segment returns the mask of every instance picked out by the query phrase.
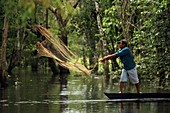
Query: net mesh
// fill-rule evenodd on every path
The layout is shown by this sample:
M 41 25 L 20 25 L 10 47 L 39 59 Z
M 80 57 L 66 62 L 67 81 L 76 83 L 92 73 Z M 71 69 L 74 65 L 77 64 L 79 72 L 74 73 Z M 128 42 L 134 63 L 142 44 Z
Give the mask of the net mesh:
M 86 67 L 79 63 L 78 64 L 78 59 L 79 59 L 77 55 L 70 50 L 68 48 L 58 36 L 56 36 L 50 32 L 50 31 L 40 25 L 36 25 L 36 29 L 51 43 L 57 52 L 58 54 L 56 55 L 51 51 L 44 47 L 42 43 L 38 42 L 37 41 L 36 47 L 38 52 L 38 56 L 40 57 L 43 56 L 52 58 L 56 60 L 59 64 L 60 65 L 65 68 L 67 68 L 74 71 L 79 72 L 83 72 L 88 75 L 92 74 L 91 73 L 91 71 L 86 68 Z

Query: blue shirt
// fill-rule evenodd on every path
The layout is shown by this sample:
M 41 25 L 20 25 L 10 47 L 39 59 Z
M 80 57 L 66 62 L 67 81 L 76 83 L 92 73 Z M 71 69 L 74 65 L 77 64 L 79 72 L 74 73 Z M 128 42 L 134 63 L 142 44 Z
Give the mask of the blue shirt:
M 124 47 L 124 48 L 117 51 L 116 53 L 116 57 L 120 57 L 122 64 L 123 62 L 123 67 L 125 70 L 129 70 L 135 68 L 136 64 L 134 61 L 133 56 L 129 48 L 128 47 Z

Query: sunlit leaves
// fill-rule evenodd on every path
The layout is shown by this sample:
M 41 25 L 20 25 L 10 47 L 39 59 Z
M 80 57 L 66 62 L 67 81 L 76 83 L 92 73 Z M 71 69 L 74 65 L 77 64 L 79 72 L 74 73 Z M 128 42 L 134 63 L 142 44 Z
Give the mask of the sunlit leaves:
M 165 65 L 170 65 L 170 61 L 166 59 L 169 58 L 170 54 L 166 54 L 170 52 L 170 48 L 166 45 L 170 45 L 170 37 L 169 39 L 170 31 L 170 20 L 168 19 L 170 10 L 168 6 L 169 3 L 168 0 L 154 0 L 156 1 L 150 0 L 132 0 L 129 7 L 131 8 L 130 13 L 127 12 L 128 16 L 132 16 L 132 20 L 130 24 L 133 25 L 130 30 L 132 31 L 133 35 L 133 36 L 130 42 L 132 46 L 134 55 L 135 55 L 135 58 L 139 58 L 141 59 L 136 59 L 138 65 L 140 69 L 140 74 L 148 74 L 145 76 L 154 77 L 155 77 L 156 73 L 156 71 L 148 71 L 151 70 L 157 70 L 157 72 L 163 74 L 161 73 L 159 68 L 163 69 L 165 71 L 162 73 L 170 74 L 168 71 L 169 69 Z M 104 30 L 107 37 L 111 35 L 114 39 L 121 35 L 121 34 L 114 36 L 116 34 L 115 29 L 116 31 L 115 27 L 117 27 L 120 34 L 121 33 L 120 28 L 121 30 L 120 21 L 117 14 L 120 13 L 116 11 L 115 4 L 113 4 L 113 6 L 105 10 L 102 22 L 104 27 L 103 30 Z M 118 3 L 118 5 L 122 5 L 120 4 Z
M 106 37 L 110 37 L 115 39 L 118 37 L 115 37 L 117 33 L 116 32 L 116 28 L 119 28 L 120 27 L 120 23 L 117 16 L 117 11 L 115 5 L 113 5 L 113 6 L 109 8 L 104 11 L 104 15 L 102 20 L 103 26 L 103 30 L 105 31 Z
M 42 3 L 45 8 L 49 7 L 50 3 L 50 0 L 42 0 Z
M 170 22 L 168 18 L 169 16 L 167 4 L 167 0 L 162 0 L 164 1 L 145 1 L 141 2 L 141 4 L 139 8 L 141 12 L 139 16 L 142 17 L 139 19 L 143 20 L 140 22 L 142 23 L 140 28 L 138 28 L 138 31 L 134 34 L 134 38 L 138 40 L 134 41 L 137 42 L 139 41 L 144 43 L 140 44 L 142 43 L 139 43 L 140 47 L 139 45 L 140 50 L 142 50 L 144 54 L 140 54 L 142 55 L 143 63 L 143 65 L 147 65 L 149 69 L 150 70 L 157 70 L 156 73 L 153 71 L 150 73 L 150 71 L 147 71 L 147 72 L 153 76 L 155 75 L 153 74 L 160 76 L 166 76 L 165 73 L 168 74 L 170 74 L 168 71 L 169 70 L 166 65 L 170 65 L 170 61 L 166 59 L 168 58 L 170 54 L 166 54 L 170 52 L 166 52 L 170 49 L 168 45 L 170 44 L 169 39 L 168 32 L 170 32 L 168 29 L 169 29 Z M 150 67 L 151 64 L 154 64 L 154 66 Z M 147 69 L 142 69 L 145 70 L 149 70 Z M 148 6 L 147 4 L 151 4 Z M 147 5 L 147 7 L 145 7 L 146 5 Z
M 35 7 L 35 3 L 37 3 L 32 0 L 22 0 L 18 3 L 22 5 L 20 6 L 25 9 L 30 13 L 34 11 Z
M 69 1 L 64 1 L 66 2 L 59 0 L 57 0 L 56 3 L 57 7 L 60 9 L 61 13 L 63 19 L 67 19 L 65 18 L 70 17 L 75 14 L 75 10 L 77 10 L 73 7 L 73 3 L 72 5 Z M 71 1 L 72 0 L 70 0 L 70 1 Z M 55 6 L 54 5 L 54 7 L 55 7 Z

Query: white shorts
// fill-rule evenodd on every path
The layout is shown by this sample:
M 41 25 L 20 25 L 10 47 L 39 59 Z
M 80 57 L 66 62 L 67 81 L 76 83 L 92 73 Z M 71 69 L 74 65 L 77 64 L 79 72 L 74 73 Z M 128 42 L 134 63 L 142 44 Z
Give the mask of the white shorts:
M 128 81 L 128 77 L 129 78 L 132 84 L 136 84 L 139 83 L 139 79 L 137 73 L 136 67 L 130 70 L 128 70 L 122 69 L 122 71 L 120 81 L 121 82 L 127 82 Z

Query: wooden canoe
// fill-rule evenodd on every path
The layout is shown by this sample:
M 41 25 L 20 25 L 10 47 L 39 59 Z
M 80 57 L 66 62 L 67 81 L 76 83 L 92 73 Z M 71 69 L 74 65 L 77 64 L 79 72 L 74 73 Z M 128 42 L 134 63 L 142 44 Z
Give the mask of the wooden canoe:
M 103 93 L 110 99 L 162 99 L 160 98 L 165 99 L 170 99 L 170 93 Z

